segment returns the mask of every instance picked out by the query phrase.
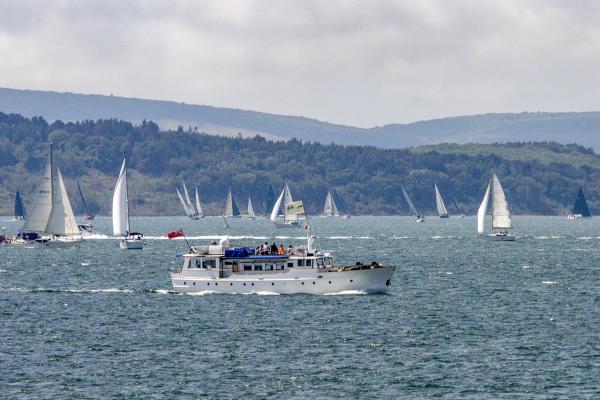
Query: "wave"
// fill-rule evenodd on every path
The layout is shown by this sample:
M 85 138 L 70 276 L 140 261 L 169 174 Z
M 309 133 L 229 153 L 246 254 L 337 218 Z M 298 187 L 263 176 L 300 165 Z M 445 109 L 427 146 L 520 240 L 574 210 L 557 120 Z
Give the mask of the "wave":
M 12 287 L 7 289 L 10 291 L 14 291 L 28 293 L 131 293 L 135 292 L 131 289 L 111 288 L 103 288 L 81 289 L 74 289 L 52 288 L 18 288 Z
M 5 269 L 0 269 L 0 273 L 7 272 Z
M 544 284 L 550 285 L 557 284 L 560 282 L 547 280 L 542 282 Z
M 579 240 L 590 240 L 595 238 L 592 237 L 579 237 L 575 239 Z
M 347 295 L 364 295 L 368 294 L 368 292 L 363 290 L 342 290 L 344 291 L 328 293 L 322 294 L 328 296 Z

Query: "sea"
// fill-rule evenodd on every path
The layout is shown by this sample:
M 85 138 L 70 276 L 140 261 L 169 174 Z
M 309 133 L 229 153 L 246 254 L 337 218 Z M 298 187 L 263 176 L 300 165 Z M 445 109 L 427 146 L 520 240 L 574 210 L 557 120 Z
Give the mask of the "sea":
M 111 218 L 96 217 L 93 234 L 75 249 L 34 249 L 0 246 L 0 398 L 5 399 L 363 399 L 549 399 L 600 398 L 600 218 L 568 220 L 564 217 L 514 216 L 515 242 L 492 242 L 477 236 L 475 217 L 442 219 L 430 217 L 418 225 L 412 217 L 311 218 L 310 226 L 320 248 L 332 251 L 338 264 L 376 261 L 396 266 L 389 294 L 278 295 L 271 293 L 224 295 L 207 292 L 194 295 L 173 294 L 168 271 L 179 266 L 187 246 L 183 239 L 167 240 L 166 233 L 182 228 L 191 245 L 203 244 L 229 235 L 231 243 L 256 246 L 261 243 L 301 244 L 306 234 L 304 229 L 276 229 L 266 220 L 229 219 L 227 229 L 222 218 L 211 217 L 192 222 L 182 217 L 133 217 L 132 229 L 145 233 L 146 247 L 141 251 L 122 251 L 111 233 Z M 0 226 L 11 235 L 21 224 L 0 216 Z

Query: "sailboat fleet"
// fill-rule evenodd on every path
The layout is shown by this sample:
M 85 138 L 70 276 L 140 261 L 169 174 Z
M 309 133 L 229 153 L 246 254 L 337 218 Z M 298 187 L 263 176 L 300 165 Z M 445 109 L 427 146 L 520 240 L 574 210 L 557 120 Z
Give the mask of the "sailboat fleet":
M 195 189 L 195 207 L 192 203 L 184 180 L 183 185 L 184 197 L 176 186 L 176 192 L 181 203 L 188 218 L 192 220 L 196 220 L 204 217 L 197 187 Z

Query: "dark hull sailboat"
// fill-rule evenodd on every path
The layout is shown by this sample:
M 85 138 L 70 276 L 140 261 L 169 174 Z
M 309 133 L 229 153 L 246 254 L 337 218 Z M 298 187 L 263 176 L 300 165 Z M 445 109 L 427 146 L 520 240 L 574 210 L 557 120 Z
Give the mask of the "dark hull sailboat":
M 572 210 L 572 214 L 568 216 L 569 219 L 588 218 L 592 217 L 591 212 L 590 213 L 583 191 L 582 186 L 579 190 L 577 197 Z
M 79 192 L 81 203 L 83 207 L 85 213 L 84 220 L 89 221 L 93 221 L 95 217 L 93 213 L 91 213 L 89 208 L 88 207 L 84 197 L 80 186 L 79 181 L 77 181 L 78 192 Z M 82 224 L 85 225 L 90 225 L 88 224 Z
M 14 219 L 17 220 L 25 220 L 26 218 L 26 210 L 21 196 L 19 191 L 17 191 L 15 197 Z

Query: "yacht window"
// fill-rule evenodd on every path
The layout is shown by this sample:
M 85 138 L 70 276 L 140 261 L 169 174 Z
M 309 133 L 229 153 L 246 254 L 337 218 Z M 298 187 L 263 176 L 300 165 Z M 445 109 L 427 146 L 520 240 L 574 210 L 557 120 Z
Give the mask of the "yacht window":
M 208 260 L 204 260 L 203 263 L 203 267 L 206 268 L 216 268 L 216 260 L 212 259 Z
M 312 261 L 311 259 L 307 259 L 306 261 L 306 265 L 307 267 L 312 266 Z
M 252 269 L 252 265 L 244 265 L 243 268 L 244 271 L 251 271 Z
M 196 259 L 195 262 L 195 267 L 197 268 L 201 268 L 202 262 L 202 260 L 200 259 Z
M 276 270 L 282 270 L 284 269 L 284 265 L 282 264 L 277 264 L 276 266 Z
M 190 260 L 188 259 L 187 258 L 184 262 L 184 268 L 190 268 Z
M 326 260 L 326 264 L 328 265 L 332 265 L 332 259 L 331 257 L 327 257 Z
M 292 262 L 288 262 L 288 264 L 287 262 L 288 268 L 293 268 L 293 266 L 294 266 Z
M 321 266 L 325 263 L 324 262 L 323 258 L 317 258 L 316 261 L 317 266 Z
M 255 271 L 262 271 L 263 267 L 263 265 L 261 264 L 259 265 L 255 265 L 254 268 Z
M 271 264 L 266 264 L 264 269 L 266 270 L 264 271 L 269 271 L 273 270 L 273 265 Z
M 298 262 L 298 266 L 304 266 L 304 261 L 303 259 L 299 259 Z

